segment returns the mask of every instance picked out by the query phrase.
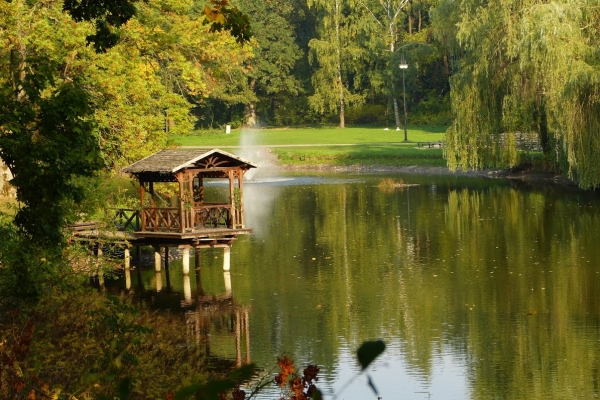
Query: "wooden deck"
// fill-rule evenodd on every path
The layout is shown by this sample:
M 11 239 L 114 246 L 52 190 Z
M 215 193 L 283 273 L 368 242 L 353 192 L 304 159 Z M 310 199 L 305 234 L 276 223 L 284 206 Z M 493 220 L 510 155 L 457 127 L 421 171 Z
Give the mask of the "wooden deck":
M 249 228 L 241 229 L 219 228 L 202 228 L 198 229 L 194 229 L 183 233 L 179 232 L 146 231 L 130 233 L 135 238 L 153 238 L 176 239 L 180 239 L 184 240 L 188 239 L 209 240 L 218 237 L 245 234 L 251 234 L 253 230 Z
M 196 208 L 178 214 L 179 209 L 154 208 L 156 209 L 145 208 L 143 214 L 139 210 L 125 209 L 112 210 L 113 216 L 109 220 L 108 227 L 100 221 L 92 221 L 76 223 L 71 227 L 72 231 L 71 241 L 83 242 L 106 243 L 110 242 L 137 245 L 189 245 L 195 247 L 217 247 L 231 245 L 238 235 L 251 234 L 253 230 L 249 228 L 232 228 L 227 208 L 220 205 L 209 205 L 208 207 Z M 154 218 L 144 218 L 145 214 Z
M 221 247 L 231 245 L 236 239 L 237 235 L 244 234 L 251 234 L 253 229 L 238 229 L 219 228 L 215 229 L 198 229 L 183 233 L 177 232 L 134 232 L 130 241 L 132 244 L 155 245 L 189 245 L 193 247 Z

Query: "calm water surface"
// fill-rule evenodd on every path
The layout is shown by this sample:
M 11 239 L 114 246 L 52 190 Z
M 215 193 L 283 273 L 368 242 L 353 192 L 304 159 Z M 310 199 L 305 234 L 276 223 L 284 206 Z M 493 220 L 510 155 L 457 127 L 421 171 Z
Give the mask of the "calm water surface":
M 157 277 L 152 267 L 138 266 L 131 276 L 131 290 L 153 307 L 182 311 L 182 326 L 209 348 L 215 359 L 250 360 L 268 371 L 276 365 L 276 357 L 286 354 L 301 367 L 313 362 L 321 367 L 319 386 L 325 393 L 339 393 L 339 399 L 377 399 L 362 376 L 340 393 L 341 387 L 359 371 L 354 354 L 364 340 L 383 339 L 389 347 L 367 372 L 384 399 L 592 399 L 600 396 L 600 199 L 597 195 L 553 186 L 529 187 L 506 181 L 394 175 L 336 175 L 322 177 L 294 176 L 259 181 L 245 185 L 247 225 L 254 228 L 254 235 L 238 238 L 231 250 L 231 274 L 223 274 L 223 249 L 201 250 L 202 266 L 200 277 L 194 271 L 190 280 L 183 280 L 180 261 L 175 261 Z M 231 288 L 234 306 L 198 305 L 198 299 L 224 298 Z M 393 188 L 380 185 L 385 178 L 419 185 L 406 188 Z M 277 398 L 278 390 L 267 390 L 260 398 Z M 124 290 L 125 279 L 115 283 Z M 242 336 L 236 343 L 236 331 Z

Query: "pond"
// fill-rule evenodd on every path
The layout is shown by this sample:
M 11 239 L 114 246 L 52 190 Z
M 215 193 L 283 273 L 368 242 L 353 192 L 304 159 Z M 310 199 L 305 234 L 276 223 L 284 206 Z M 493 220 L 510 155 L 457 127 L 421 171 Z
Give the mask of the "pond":
M 245 185 L 246 225 L 255 229 L 252 235 L 240 237 L 231 248 L 231 272 L 223 274 L 223 249 L 201 249 L 201 276 L 193 271 L 191 279 L 183 280 L 180 261 L 171 262 L 169 269 L 157 275 L 152 267 L 138 266 L 127 284 L 124 278 L 112 284 L 124 291 L 126 285 L 151 307 L 182 311 L 191 333 L 208 348 L 215 360 L 251 361 L 267 371 L 276 366 L 277 357 L 288 355 L 300 368 L 315 362 L 320 368 L 318 387 L 330 398 L 333 392 L 341 399 L 377 399 L 363 375 L 343 387 L 360 370 L 354 352 L 365 340 L 382 339 L 388 347 L 367 371 L 382 399 L 499 399 L 594 398 L 600 395 L 600 200 L 596 194 L 551 185 L 533 186 L 502 180 L 445 176 L 339 174 L 313 176 L 305 175 L 258 180 Z M 235 301 L 224 308 L 206 307 L 196 307 L 196 299 L 226 300 L 230 294 Z M 278 398 L 278 388 L 268 387 L 259 398 Z M 402 180 L 415 186 L 395 187 L 381 183 Z

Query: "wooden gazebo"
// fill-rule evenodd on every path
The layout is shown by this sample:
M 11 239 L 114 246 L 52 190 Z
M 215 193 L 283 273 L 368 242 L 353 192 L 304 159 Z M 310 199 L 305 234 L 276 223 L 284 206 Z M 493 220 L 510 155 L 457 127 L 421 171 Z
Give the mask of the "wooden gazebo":
M 141 229 L 133 234 L 137 237 L 142 238 L 193 240 L 198 238 L 223 236 L 234 237 L 238 234 L 251 233 L 252 229 L 245 228 L 243 202 L 243 177 L 246 171 L 258 166 L 237 156 L 218 149 L 189 149 L 175 148 L 160 151 L 124 168 L 124 172 L 131 174 L 139 180 L 139 186 L 141 205 Z M 223 178 L 229 181 L 229 202 L 206 202 L 204 196 L 204 181 L 209 178 Z M 178 184 L 177 202 L 170 207 L 157 207 L 154 185 L 160 182 L 167 183 L 172 182 Z

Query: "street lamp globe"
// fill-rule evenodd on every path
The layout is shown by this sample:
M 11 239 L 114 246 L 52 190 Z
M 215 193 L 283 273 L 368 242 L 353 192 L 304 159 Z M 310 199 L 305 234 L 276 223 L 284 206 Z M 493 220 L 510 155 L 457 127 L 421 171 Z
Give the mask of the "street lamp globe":
M 399 64 L 400 69 L 404 69 L 403 70 L 408 68 L 408 63 L 407 65 L 405 58 L 404 60 L 404 56 L 401 57 L 400 66 Z

